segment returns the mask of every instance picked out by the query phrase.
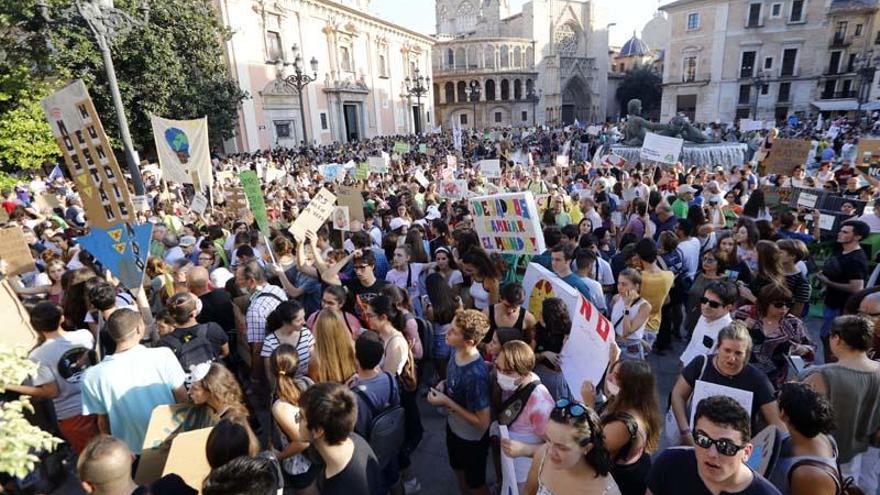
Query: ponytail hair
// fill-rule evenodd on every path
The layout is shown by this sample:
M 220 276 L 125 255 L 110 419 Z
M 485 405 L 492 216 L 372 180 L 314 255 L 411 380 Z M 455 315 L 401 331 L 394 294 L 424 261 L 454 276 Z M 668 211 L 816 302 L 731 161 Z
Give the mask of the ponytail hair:
M 266 333 L 273 333 L 283 326 L 285 324 L 291 322 L 299 311 L 303 311 L 303 306 L 298 300 L 289 300 L 279 303 L 275 308 L 268 316 L 266 322 Z
M 273 352 L 270 357 L 270 362 L 271 370 L 276 379 L 276 394 L 280 400 L 293 405 L 298 405 L 299 399 L 301 392 L 296 383 L 296 376 L 299 364 L 297 349 L 293 346 L 289 344 L 280 344 Z
M 384 293 L 375 297 L 369 301 L 369 305 L 373 312 L 378 316 L 386 316 L 395 329 L 402 332 L 405 326 L 405 321 L 402 313 L 396 307 L 393 300 L 387 295 Z

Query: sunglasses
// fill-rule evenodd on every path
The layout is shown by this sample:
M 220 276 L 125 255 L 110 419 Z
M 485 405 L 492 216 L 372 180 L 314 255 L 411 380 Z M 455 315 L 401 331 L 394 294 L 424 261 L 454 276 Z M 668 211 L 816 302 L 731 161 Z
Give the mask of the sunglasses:
M 746 447 L 738 445 L 727 439 L 714 439 L 710 437 L 704 432 L 700 430 L 697 430 L 694 435 L 694 441 L 697 446 L 704 449 L 709 449 L 714 444 L 719 453 L 725 456 L 732 456 Z
M 583 417 L 587 415 L 587 408 L 582 404 L 562 398 L 558 400 L 555 405 L 555 409 L 563 414 L 563 418 L 575 418 L 575 419 Z
M 772 306 L 778 309 L 780 309 L 784 307 L 788 307 L 789 308 L 794 304 L 790 301 L 776 301 L 772 303 Z
M 717 263 L 717 259 L 713 258 L 704 258 L 702 262 L 712 264 Z
M 700 301 L 702 305 L 703 304 L 708 304 L 711 308 L 716 309 L 723 307 L 723 303 L 709 299 L 705 297 L 701 297 Z

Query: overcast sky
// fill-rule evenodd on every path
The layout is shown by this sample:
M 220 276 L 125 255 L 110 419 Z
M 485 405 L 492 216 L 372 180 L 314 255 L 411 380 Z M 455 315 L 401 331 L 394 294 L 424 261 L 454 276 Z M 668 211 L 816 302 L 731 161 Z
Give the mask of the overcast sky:
M 655 0 L 599 0 L 612 7 L 608 9 L 609 22 L 613 22 L 617 24 L 611 30 L 611 44 L 619 46 L 629 38 L 634 30 L 640 33 L 642 28 L 652 17 L 661 1 Z M 435 19 L 434 0 L 373 0 L 373 10 L 383 17 L 396 23 L 425 34 L 433 34 L 435 30 Z M 521 12 L 521 6 L 528 0 L 509 0 L 512 13 Z M 663 4 L 670 0 L 662 0 Z M 625 8 L 620 8 L 625 4 Z

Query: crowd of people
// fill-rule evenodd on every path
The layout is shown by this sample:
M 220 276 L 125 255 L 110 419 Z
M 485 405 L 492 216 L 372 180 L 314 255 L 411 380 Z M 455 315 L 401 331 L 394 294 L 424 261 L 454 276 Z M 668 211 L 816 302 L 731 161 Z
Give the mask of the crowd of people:
M 788 176 L 762 174 L 758 162 L 733 167 L 629 163 L 613 166 L 602 154 L 621 134 L 608 123 L 598 133 L 580 127 L 494 130 L 391 137 L 215 158 L 210 207 L 201 215 L 192 211 L 193 186 L 163 182 L 145 169 L 148 208 L 137 219 L 154 225 L 142 287 L 130 290 L 76 240 L 88 231 L 88 220 L 72 180 L 39 176 L 3 193 L 4 225 L 22 229 L 38 269 L 8 279 L 28 309 L 39 342 L 29 355 L 40 371 L 25 384 L 2 384 L 6 395 L 25 394 L 49 411 L 41 425 L 63 439 L 76 462 L 76 473 L 85 493 L 240 494 L 412 494 L 427 489 L 412 459 L 425 438 L 425 414 L 444 415 L 446 452 L 457 486 L 442 487 L 441 493 L 500 494 L 503 482 L 525 494 L 788 494 L 833 495 L 856 484 L 870 495 L 880 494 L 880 299 L 866 242 L 880 231 L 880 209 L 854 212 L 832 232 L 819 229 L 819 212 L 770 205 L 764 194 L 777 187 L 811 187 L 873 205 L 879 185 L 869 170 L 855 166 L 854 135 L 843 128 L 833 139 L 820 132 L 815 154 Z M 560 298 L 548 297 L 535 312 L 521 278 L 529 262 L 541 265 L 585 297 L 609 321 L 614 336 L 609 364 L 601 380 L 571 385 L 564 371 L 568 359 L 592 359 L 562 352 L 573 329 L 570 307 Z M 204 449 L 210 468 L 201 486 L 189 486 L 175 473 L 139 486 L 133 480 L 144 451 L 144 438 L 155 407 L 182 403 L 201 413 L 186 428 L 213 427 Z M 467 181 L 470 196 L 529 190 L 536 199 L 546 251 L 529 256 L 493 253 L 482 245 L 466 198 L 448 198 L 438 184 L 449 176 Z M 363 221 L 351 220 L 348 232 L 327 224 L 297 235 L 287 228 L 322 187 L 336 192 L 341 185 L 358 187 L 364 200 Z M 231 208 L 238 172 L 254 169 L 261 177 L 271 235 L 260 233 L 253 215 Z M 388 172 L 355 180 L 356 168 L 328 180 L 319 164 L 361 162 L 404 141 L 412 151 L 392 155 Z M 777 433 L 773 465 L 759 473 L 754 436 L 771 425 Z M 682 365 L 668 398 L 660 396 L 656 365 L 667 354 Z M 503 160 L 501 177 L 485 178 L 476 164 L 491 157 Z M 819 340 L 807 328 L 811 307 L 822 306 Z M 765 148 L 777 132 L 739 137 Z M 62 204 L 52 209 L 36 200 L 48 190 Z M 556 155 L 568 153 L 570 166 L 560 167 Z M 736 392 L 700 397 L 706 389 Z M 817 260 L 820 241 L 829 254 Z

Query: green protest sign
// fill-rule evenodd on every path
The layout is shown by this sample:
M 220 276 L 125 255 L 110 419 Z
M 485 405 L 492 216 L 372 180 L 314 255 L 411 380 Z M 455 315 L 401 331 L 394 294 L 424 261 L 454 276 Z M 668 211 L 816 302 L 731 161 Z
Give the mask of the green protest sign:
M 240 181 L 250 206 L 251 211 L 260 230 L 264 235 L 269 236 L 269 227 L 267 213 L 259 178 L 255 171 L 247 170 L 240 173 Z
M 395 153 L 402 154 L 409 153 L 410 151 L 410 146 L 407 142 L 398 141 L 397 143 L 396 141 L 393 149 Z
M 424 154 L 427 153 L 427 144 L 423 143 L 419 145 L 419 152 Z
M 355 180 L 365 180 L 369 177 L 370 171 L 370 166 L 368 162 L 364 162 L 362 163 L 358 163 L 356 168 L 355 175 Z

